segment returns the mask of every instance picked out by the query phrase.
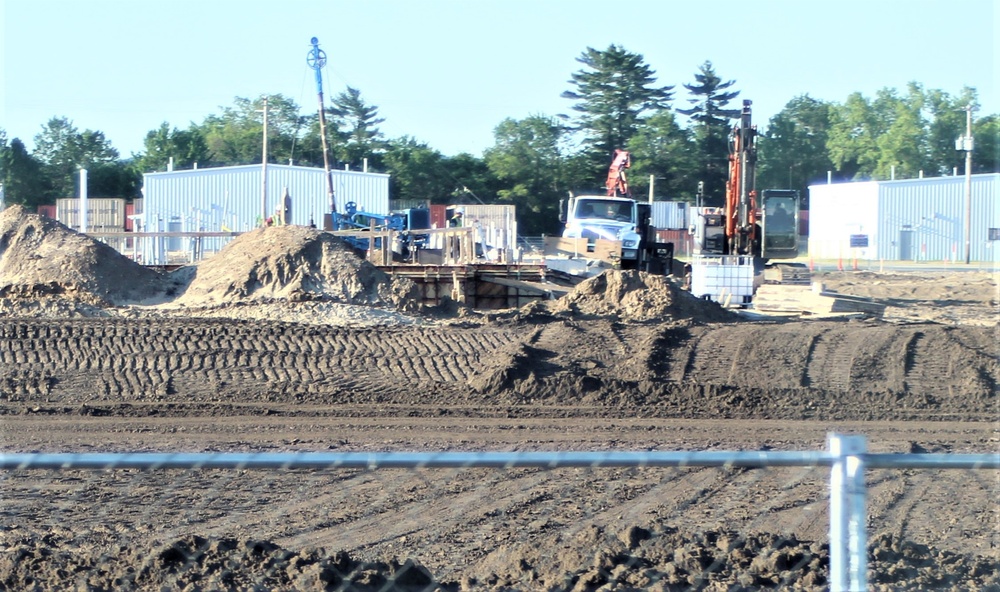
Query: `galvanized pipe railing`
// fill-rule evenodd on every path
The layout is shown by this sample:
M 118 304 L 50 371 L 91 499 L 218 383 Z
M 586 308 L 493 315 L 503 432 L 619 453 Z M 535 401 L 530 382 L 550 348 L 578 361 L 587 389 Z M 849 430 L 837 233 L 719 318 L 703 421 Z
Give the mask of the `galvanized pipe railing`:
M 397 468 L 571 468 L 634 467 L 830 467 L 830 590 L 866 590 L 867 586 L 866 488 L 864 474 L 867 468 L 958 469 L 1000 469 L 1000 453 L 976 454 L 867 454 L 866 437 L 829 434 L 827 451 L 782 452 L 778 451 L 695 451 L 691 452 L 651 451 L 554 452 L 405 452 L 339 453 L 322 452 L 256 453 L 0 453 L 0 470 L 138 469 L 143 470 L 180 469 L 359 469 L 369 470 Z

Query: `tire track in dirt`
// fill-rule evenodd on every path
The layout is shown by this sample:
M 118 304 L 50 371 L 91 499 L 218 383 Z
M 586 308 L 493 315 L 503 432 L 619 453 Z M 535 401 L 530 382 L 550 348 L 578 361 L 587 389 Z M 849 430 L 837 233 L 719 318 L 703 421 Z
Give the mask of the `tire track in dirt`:
M 639 405 L 648 413 L 701 416 L 815 416 L 816 412 L 841 419 L 895 417 L 995 418 L 998 368 L 995 329 L 928 325 L 899 326 L 837 322 L 706 325 L 631 325 L 599 320 L 561 320 L 525 328 L 492 325 L 347 329 L 261 321 L 80 319 L 65 321 L 2 319 L 0 323 L 0 401 L 74 405 L 120 401 L 177 404 L 264 401 L 293 403 L 454 404 L 458 399 L 520 406 L 529 401 L 623 409 Z
M 510 331 L 391 331 L 307 330 L 308 335 L 295 334 L 294 329 L 280 324 L 260 323 L 254 328 L 228 322 L 179 323 L 158 322 L 160 332 L 143 322 L 69 321 L 56 338 L 39 339 L 41 321 L 20 320 L 4 326 L 0 356 L 5 368 L 29 365 L 60 374 L 57 390 L 82 389 L 99 398 L 143 399 L 155 394 L 171 394 L 182 385 L 193 393 L 207 382 L 226 382 L 237 390 L 255 385 L 286 388 L 289 384 L 320 382 L 349 389 L 374 389 L 402 381 L 410 388 L 437 383 L 463 383 L 481 367 L 483 358 L 493 353 L 482 346 L 480 336 L 485 335 L 490 346 L 521 338 Z

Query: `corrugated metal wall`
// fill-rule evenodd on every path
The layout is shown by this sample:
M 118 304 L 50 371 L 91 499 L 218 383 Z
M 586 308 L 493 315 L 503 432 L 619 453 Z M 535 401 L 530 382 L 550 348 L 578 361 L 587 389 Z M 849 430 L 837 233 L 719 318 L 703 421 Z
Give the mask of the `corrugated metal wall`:
M 815 258 L 846 258 L 925 261 L 965 261 L 965 178 L 961 176 L 873 182 L 816 185 L 810 187 L 809 254 Z M 1000 228 L 1000 174 L 972 175 L 971 204 L 970 260 L 979 262 L 1000 260 L 1000 241 L 989 241 L 989 228 Z M 852 236 L 855 244 L 862 236 L 868 239 L 868 248 L 852 247 Z
M 670 229 L 688 229 L 688 213 L 691 207 L 685 202 L 659 201 L 652 204 L 652 223 L 655 228 L 667 230 Z
M 141 208 L 148 230 L 155 230 L 155 225 L 171 221 L 179 221 L 183 231 L 246 231 L 259 226 L 262 213 L 262 167 L 258 165 L 241 166 L 152 173 L 144 174 L 143 203 Z M 318 227 L 322 225 L 323 215 L 329 211 L 325 172 L 321 169 L 287 165 L 267 164 L 267 211 L 269 216 L 277 210 L 286 187 L 292 199 L 291 224 L 308 225 L 311 219 Z M 338 211 L 343 211 L 347 202 L 354 201 L 360 210 L 377 214 L 387 214 L 389 210 L 389 174 L 334 170 L 332 174 Z
M 965 261 L 965 177 L 943 177 L 930 179 L 880 182 L 879 191 L 880 209 L 879 232 L 882 239 L 877 257 L 888 260 Z M 1000 209 L 997 205 L 997 188 L 1000 175 L 973 175 L 972 180 L 970 260 L 987 261 L 995 260 L 995 248 L 1000 248 L 1000 244 L 991 245 L 988 239 L 988 227 L 1000 228 Z

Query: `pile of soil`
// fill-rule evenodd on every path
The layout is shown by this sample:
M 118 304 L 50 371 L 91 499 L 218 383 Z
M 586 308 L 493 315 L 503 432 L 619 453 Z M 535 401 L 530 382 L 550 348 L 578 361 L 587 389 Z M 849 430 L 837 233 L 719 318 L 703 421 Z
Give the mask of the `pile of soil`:
M 376 561 L 360 560 L 343 551 L 330 552 L 322 548 L 288 549 L 266 540 L 189 536 L 150 550 L 124 547 L 102 550 L 92 547 L 71 551 L 59 536 L 25 540 L 11 547 L 0 561 L 0 584 L 9 589 L 34 589 L 40 585 L 50 589 L 235 590 L 521 590 L 724 590 L 789 589 L 818 592 L 829 588 L 829 546 L 761 532 L 745 536 L 735 532 L 713 531 L 682 534 L 668 527 L 657 533 L 634 525 L 616 533 L 591 525 L 551 547 L 525 546 L 519 549 L 501 548 L 479 563 L 474 572 L 454 581 L 438 578 L 417 561 L 392 558 Z M 982 558 L 937 551 L 887 535 L 872 542 L 868 561 L 879 566 L 869 583 L 874 590 L 987 589 L 1000 585 L 994 564 Z
M 21 299 L 34 299 L 57 297 L 99 306 L 111 306 L 144 301 L 171 291 L 173 283 L 162 274 L 138 264 L 107 245 L 81 234 L 50 218 L 31 213 L 21 206 L 16 205 L 0 212 L 0 298 Z
M 609 270 L 586 280 L 576 286 L 572 292 L 546 306 L 553 313 L 571 312 L 586 315 L 612 317 L 631 322 L 659 321 L 695 318 L 705 322 L 732 322 L 738 320 L 737 316 L 714 302 L 697 298 L 689 292 L 681 289 L 667 277 L 634 270 Z
M 356 255 L 352 248 L 340 239 L 312 228 L 297 226 L 262 227 L 241 235 L 224 247 L 221 252 L 186 271 L 194 276 L 176 303 L 188 306 L 203 306 L 273 300 L 302 301 L 321 299 L 351 304 L 385 306 L 406 310 L 418 309 L 420 296 L 414 283 L 404 278 L 394 278 Z
M 161 273 L 137 263 L 108 246 L 47 217 L 31 213 L 19 205 L 0 212 L 0 314 L 53 317 L 111 316 L 101 308 L 134 305 L 162 305 L 192 309 L 263 303 L 318 301 L 389 308 L 405 311 L 419 310 L 421 300 L 417 285 L 404 278 L 393 278 L 358 256 L 343 240 L 312 228 L 293 226 L 269 227 L 248 232 L 235 239 L 214 257 L 171 273 Z

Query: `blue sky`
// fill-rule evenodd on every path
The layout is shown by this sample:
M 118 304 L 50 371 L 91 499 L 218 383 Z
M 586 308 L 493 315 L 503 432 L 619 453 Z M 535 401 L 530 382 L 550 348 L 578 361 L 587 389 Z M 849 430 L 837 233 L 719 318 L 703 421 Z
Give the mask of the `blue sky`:
M 871 97 L 885 86 L 903 91 L 910 80 L 957 95 L 965 85 L 978 89 L 983 114 L 1000 113 L 997 33 L 1000 23 L 996 0 L 711 0 L 707 1 L 637 0 L 618 2 L 579 0 L 289 0 L 265 2 L 254 0 L 0 0 L 2 31 L 0 126 L 32 148 L 32 139 L 51 117 L 68 117 L 78 129 L 101 130 L 124 157 L 141 150 L 144 135 L 164 122 L 182 129 L 233 104 L 233 98 L 281 93 L 313 114 L 317 100 L 312 70 L 305 64 L 311 37 L 316 36 L 330 60 L 323 73 L 326 100 L 350 85 L 387 120 L 380 127 L 387 137 L 409 135 L 450 156 L 464 151 L 478 156 L 493 143 L 493 128 L 505 118 L 569 113 L 572 102 L 560 97 L 586 48 L 606 49 L 612 42 L 641 55 L 658 76 L 657 85 L 677 85 L 674 107 L 686 107 L 687 92 L 680 85 L 693 82 L 699 66 L 709 59 L 722 79 L 736 79 L 735 89 L 754 102 L 754 122 L 762 126 L 792 98 L 801 94 L 841 103 L 855 90 Z

